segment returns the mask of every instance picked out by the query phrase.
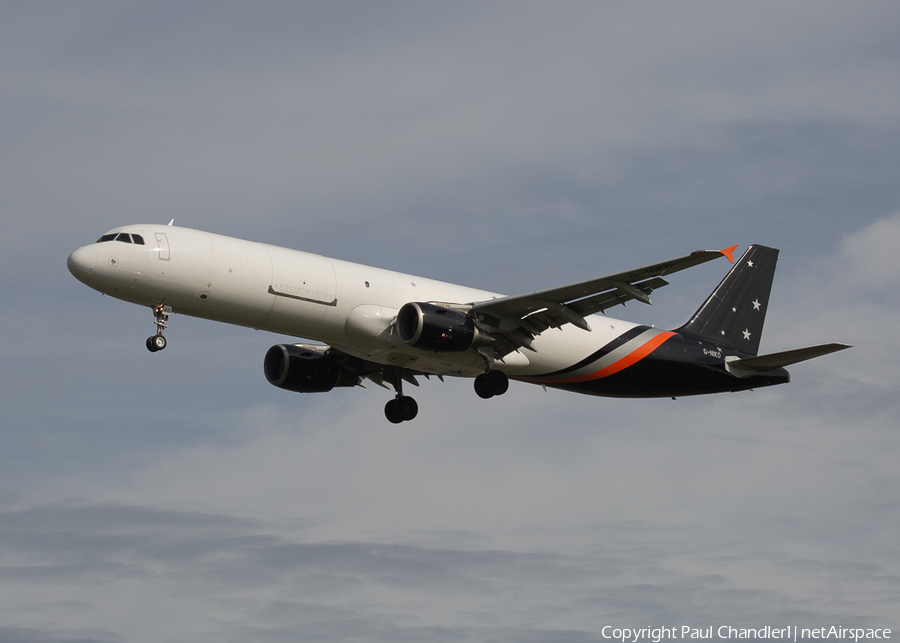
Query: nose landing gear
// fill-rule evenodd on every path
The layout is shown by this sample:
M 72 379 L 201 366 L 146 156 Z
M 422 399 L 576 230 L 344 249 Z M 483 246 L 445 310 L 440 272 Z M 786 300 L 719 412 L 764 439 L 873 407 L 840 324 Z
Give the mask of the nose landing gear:
M 167 321 L 171 312 L 171 307 L 160 305 L 155 305 L 153 309 L 157 331 L 155 335 L 147 338 L 146 343 L 147 349 L 151 352 L 156 352 L 164 349 L 167 345 L 167 341 L 162 332 L 167 328 Z

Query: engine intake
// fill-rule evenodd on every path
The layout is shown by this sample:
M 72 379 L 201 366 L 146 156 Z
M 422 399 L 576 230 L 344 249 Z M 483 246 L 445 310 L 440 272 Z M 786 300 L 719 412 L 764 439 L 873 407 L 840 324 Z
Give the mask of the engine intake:
M 474 319 L 465 314 L 435 304 L 411 302 L 404 305 L 398 312 L 396 326 L 399 339 L 412 347 L 435 352 L 463 352 L 476 344 L 486 344 L 492 339 L 477 329 Z
M 267 380 L 273 385 L 286 390 L 303 393 L 326 392 L 338 387 L 355 386 L 359 381 L 358 377 L 341 366 L 335 358 L 325 353 L 300 345 L 274 345 L 267 351 L 264 361 L 264 372 Z

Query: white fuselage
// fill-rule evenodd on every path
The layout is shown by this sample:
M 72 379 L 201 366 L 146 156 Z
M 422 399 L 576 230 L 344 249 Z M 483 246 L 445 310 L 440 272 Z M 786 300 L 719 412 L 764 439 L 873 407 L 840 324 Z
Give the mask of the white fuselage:
M 392 323 L 399 309 L 408 302 L 470 303 L 497 298 L 499 294 L 324 257 L 316 254 L 179 227 L 160 225 L 129 225 L 115 231 L 140 235 L 145 244 L 103 241 L 78 248 L 69 258 L 69 269 L 81 281 L 100 292 L 138 305 L 170 307 L 173 312 L 326 343 L 348 354 L 380 363 L 396 365 L 431 374 L 474 376 L 486 370 L 486 359 L 474 349 L 456 353 L 435 353 L 409 347 L 398 338 Z M 568 325 L 536 337 L 533 350 L 512 352 L 494 367 L 519 377 L 563 369 L 584 358 L 636 325 L 632 323 L 605 317 L 590 332 Z

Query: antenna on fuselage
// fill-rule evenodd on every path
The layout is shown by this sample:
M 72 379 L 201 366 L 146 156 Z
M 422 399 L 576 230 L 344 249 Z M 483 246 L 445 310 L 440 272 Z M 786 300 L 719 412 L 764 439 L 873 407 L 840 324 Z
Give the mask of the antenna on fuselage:
M 167 225 L 170 227 L 172 227 L 174 223 L 174 218 L 170 220 Z

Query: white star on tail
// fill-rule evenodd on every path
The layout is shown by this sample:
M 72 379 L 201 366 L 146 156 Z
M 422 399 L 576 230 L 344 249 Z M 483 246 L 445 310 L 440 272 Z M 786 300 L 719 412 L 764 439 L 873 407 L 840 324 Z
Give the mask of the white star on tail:
M 753 267 L 754 267 L 752 260 L 748 260 L 747 265 L 752 268 Z
M 752 301 L 753 309 L 756 310 L 761 310 L 761 305 L 757 298 L 757 300 Z
M 743 338 L 746 340 L 750 340 L 751 332 L 750 334 L 749 329 L 747 329 L 741 332 L 743 333 Z

